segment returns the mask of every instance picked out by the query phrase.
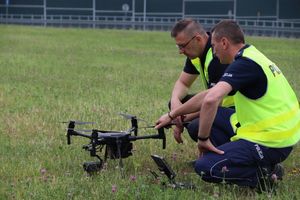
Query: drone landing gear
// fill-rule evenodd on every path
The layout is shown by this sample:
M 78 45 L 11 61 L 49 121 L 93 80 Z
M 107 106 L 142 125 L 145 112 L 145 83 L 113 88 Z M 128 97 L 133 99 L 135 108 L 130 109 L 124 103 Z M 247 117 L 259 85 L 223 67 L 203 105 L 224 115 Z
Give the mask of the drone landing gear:
M 122 158 L 126 158 L 132 155 L 132 149 L 133 145 L 129 140 L 129 134 L 111 133 L 105 133 L 103 136 L 103 133 L 99 133 L 103 138 L 107 139 L 106 143 L 104 156 L 104 160 L 102 160 L 100 156 L 97 153 L 101 150 L 103 146 L 100 148 L 96 148 L 97 144 L 98 132 L 95 130 L 92 135 L 92 141 L 89 145 L 85 145 L 83 148 L 86 150 L 90 151 L 90 155 L 93 157 L 96 157 L 100 160 L 96 161 L 84 162 L 83 167 L 86 172 L 91 175 L 99 171 L 103 168 L 104 163 L 106 163 L 108 158 L 115 160 L 118 159 L 119 161 L 118 167 L 119 167 L 121 172 L 121 176 L 124 177 L 124 167 L 123 163 Z
M 106 145 L 105 150 L 104 158 L 104 162 L 106 162 L 107 158 L 109 157 L 112 159 L 119 159 L 119 166 L 121 174 L 121 177 L 124 178 L 125 176 L 124 171 L 124 167 L 122 158 L 126 158 L 132 155 L 131 149 L 132 151 L 133 144 L 127 140 L 127 139 L 122 142 L 122 139 L 124 136 L 119 137 L 119 136 L 115 138 L 116 141 L 109 145 L 109 144 Z

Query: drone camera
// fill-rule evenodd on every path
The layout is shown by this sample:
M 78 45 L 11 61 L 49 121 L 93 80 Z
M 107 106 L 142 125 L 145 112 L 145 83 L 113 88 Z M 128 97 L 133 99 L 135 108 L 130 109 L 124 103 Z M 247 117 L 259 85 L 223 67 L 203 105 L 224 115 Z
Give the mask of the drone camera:
M 83 165 L 84 170 L 88 173 L 91 174 L 101 170 L 103 166 L 102 160 L 98 161 L 95 161 L 85 162 Z

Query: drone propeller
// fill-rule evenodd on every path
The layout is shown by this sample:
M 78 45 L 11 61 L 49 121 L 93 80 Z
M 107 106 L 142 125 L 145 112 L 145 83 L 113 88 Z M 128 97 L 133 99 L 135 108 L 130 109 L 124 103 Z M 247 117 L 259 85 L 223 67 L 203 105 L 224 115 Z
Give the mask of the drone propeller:
M 140 118 L 138 118 L 134 115 L 129 114 L 125 113 L 117 113 L 122 116 L 126 119 L 130 119 L 129 120 L 133 118 L 135 118 L 139 121 L 142 121 L 148 124 L 149 123 L 145 120 Z
M 137 117 L 135 116 L 130 114 L 119 112 L 121 113 L 117 113 L 122 116 L 126 119 L 132 119 L 133 117 Z
M 77 125 L 91 124 L 95 124 L 95 122 L 87 122 L 79 121 L 72 120 L 68 121 L 64 121 L 60 123 L 68 123 L 73 122 Z
M 91 132 L 94 130 L 80 129 L 66 128 L 66 130 L 71 130 L 79 132 Z
M 174 125 L 176 125 L 176 123 L 172 122 L 164 126 L 164 128 L 168 129 L 172 127 Z M 155 128 L 155 125 L 149 125 L 147 126 L 139 127 L 140 129 Z M 187 125 L 191 122 L 189 121 L 185 122 L 183 122 L 182 125 L 186 126 Z

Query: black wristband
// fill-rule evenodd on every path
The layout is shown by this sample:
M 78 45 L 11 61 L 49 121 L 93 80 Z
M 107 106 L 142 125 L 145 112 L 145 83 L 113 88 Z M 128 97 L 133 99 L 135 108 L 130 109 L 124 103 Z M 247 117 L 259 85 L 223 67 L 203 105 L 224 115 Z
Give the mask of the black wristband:
M 201 141 L 206 141 L 210 138 L 208 137 L 210 136 L 204 137 L 197 136 L 197 139 Z
M 168 117 L 172 120 L 174 120 L 174 119 L 170 114 L 170 110 L 168 113 Z

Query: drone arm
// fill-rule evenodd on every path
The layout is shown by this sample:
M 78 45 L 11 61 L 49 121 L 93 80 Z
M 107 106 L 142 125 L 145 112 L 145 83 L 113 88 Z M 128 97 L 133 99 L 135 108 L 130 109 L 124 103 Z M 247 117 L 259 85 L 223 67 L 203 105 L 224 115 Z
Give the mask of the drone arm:
M 67 134 L 67 143 L 70 144 L 71 144 L 71 136 L 78 136 L 85 137 L 91 139 L 92 136 L 90 135 L 84 134 L 79 132 L 72 129 L 68 129 Z
M 142 139 L 160 139 L 159 136 L 160 135 L 148 135 L 146 136 L 130 136 L 129 139 L 130 141 L 134 141 Z
M 158 128 L 158 134 L 154 135 L 138 136 L 129 136 L 129 140 L 132 141 L 134 141 L 142 139 L 162 139 L 163 141 L 163 149 L 167 148 L 166 147 L 166 139 L 164 131 L 164 128 L 160 128 L 159 130 Z

